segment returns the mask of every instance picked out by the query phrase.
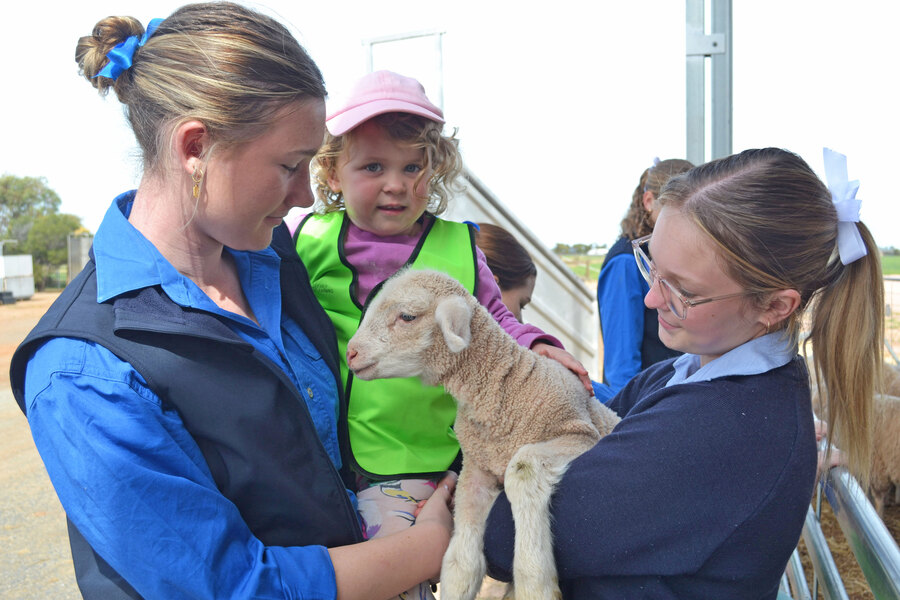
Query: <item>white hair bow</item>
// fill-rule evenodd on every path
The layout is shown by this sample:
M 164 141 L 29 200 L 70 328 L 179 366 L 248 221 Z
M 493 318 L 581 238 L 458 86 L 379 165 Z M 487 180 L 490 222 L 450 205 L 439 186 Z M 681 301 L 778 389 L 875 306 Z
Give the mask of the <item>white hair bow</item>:
M 848 181 L 846 156 L 828 148 L 824 148 L 824 161 L 827 184 L 832 196 L 832 200 L 837 211 L 838 231 L 837 239 L 839 255 L 843 264 L 847 265 L 861 258 L 867 254 L 867 250 L 857 226 L 859 219 L 861 200 L 855 197 L 859 187 L 859 180 Z

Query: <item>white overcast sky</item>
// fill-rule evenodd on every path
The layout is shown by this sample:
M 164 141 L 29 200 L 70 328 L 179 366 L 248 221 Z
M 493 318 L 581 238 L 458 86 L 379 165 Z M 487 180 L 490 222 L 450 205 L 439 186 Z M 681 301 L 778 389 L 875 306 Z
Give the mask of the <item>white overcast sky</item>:
M 443 81 L 443 104 L 449 127 L 457 127 L 466 166 L 550 248 L 557 242 L 611 244 L 641 172 L 654 159 L 685 156 L 684 0 L 557 1 L 455 0 L 451 2 L 328 0 L 266 0 L 247 4 L 274 15 L 291 28 L 322 69 L 331 97 L 338 97 L 366 70 L 364 40 L 424 31 L 443 31 L 442 69 L 438 69 L 433 44 L 421 41 L 379 46 L 376 68 L 389 68 L 420 78 L 434 97 Z M 896 37 L 896 3 L 873 0 L 734 0 L 734 150 L 775 145 L 797 151 L 821 175 L 823 145 L 848 155 L 849 178 L 861 180 L 862 215 L 881 246 L 900 246 L 900 199 L 897 192 L 898 93 L 900 52 Z M 0 174 L 43 177 L 62 199 L 62 211 L 80 216 L 88 229 L 95 231 L 114 195 L 137 185 L 140 175 L 133 139 L 114 94 L 103 100 L 77 72 L 73 54 L 78 37 L 89 34 L 98 19 L 112 14 L 137 16 L 142 22 L 169 14 L 184 2 L 83 0 L 63 3 L 9 2 L 0 21 L 0 57 L 5 75 L 0 104 Z

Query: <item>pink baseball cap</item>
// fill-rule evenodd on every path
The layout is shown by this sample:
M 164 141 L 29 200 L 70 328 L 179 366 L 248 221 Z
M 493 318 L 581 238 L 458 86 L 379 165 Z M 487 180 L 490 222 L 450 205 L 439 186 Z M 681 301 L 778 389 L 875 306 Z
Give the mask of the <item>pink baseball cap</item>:
M 427 98 L 424 88 L 417 80 L 386 70 L 380 70 L 366 75 L 355 84 L 349 96 L 340 107 L 329 113 L 326 119 L 326 125 L 330 133 L 335 136 L 342 135 L 369 119 L 380 114 L 394 112 L 411 113 L 444 124 L 443 112 Z

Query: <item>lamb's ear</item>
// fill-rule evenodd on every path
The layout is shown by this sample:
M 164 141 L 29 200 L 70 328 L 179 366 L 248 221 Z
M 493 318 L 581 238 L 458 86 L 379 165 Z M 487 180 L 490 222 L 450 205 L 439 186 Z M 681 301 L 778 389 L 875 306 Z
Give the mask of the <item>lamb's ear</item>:
M 452 352 L 457 353 L 467 348 L 471 340 L 471 327 L 472 309 L 461 296 L 452 296 L 441 301 L 437 306 L 434 313 L 435 319 L 442 332 L 448 348 Z

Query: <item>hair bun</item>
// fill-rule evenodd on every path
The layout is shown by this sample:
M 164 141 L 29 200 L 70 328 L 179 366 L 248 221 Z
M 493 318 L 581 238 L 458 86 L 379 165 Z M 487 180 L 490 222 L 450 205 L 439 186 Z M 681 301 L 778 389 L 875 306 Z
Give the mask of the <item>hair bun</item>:
M 110 16 L 99 21 L 95 26 L 91 35 L 80 38 L 76 46 L 75 59 L 79 66 L 79 71 L 103 96 L 107 93 L 110 87 L 114 87 L 116 82 L 108 78 L 96 76 L 108 61 L 107 54 L 117 45 L 134 35 L 141 36 L 144 32 L 144 28 L 140 21 L 132 17 L 122 17 Z

